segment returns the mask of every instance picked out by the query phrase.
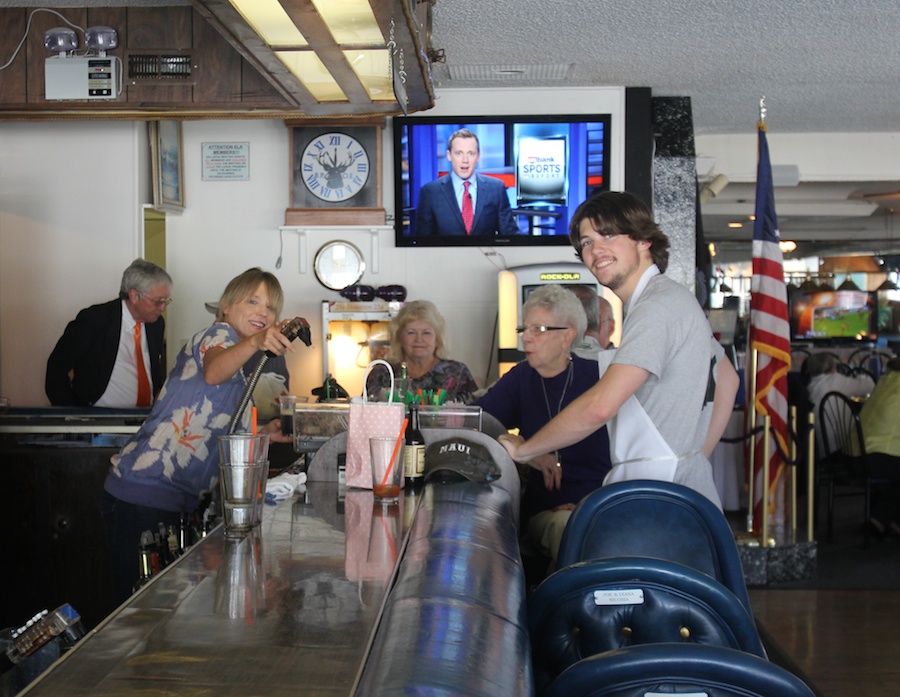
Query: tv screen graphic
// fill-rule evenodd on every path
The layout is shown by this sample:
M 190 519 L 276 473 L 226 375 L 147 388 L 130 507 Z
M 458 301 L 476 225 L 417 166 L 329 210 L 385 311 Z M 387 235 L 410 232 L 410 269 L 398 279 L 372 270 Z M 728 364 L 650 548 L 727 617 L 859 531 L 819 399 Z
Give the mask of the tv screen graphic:
M 817 340 L 867 340 L 875 337 L 877 310 L 875 295 L 864 291 L 837 291 L 820 291 L 807 293 L 796 291 L 791 292 L 791 338 L 796 341 Z
M 569 224 L 575 209 L 591 192 L 609 189 L 610 115 L 516 116 L 442 117 L 398 117 L 394 119 L 395 205 L 395 233 L 397 247 L 568 245 Z M 475 184 L 475 234 L 465 234 L 459 203 L 453 203 L 458 196 L 450 183 L 451 163 L 446 155 L 450 136 L 459 129 L 467 129 L 477 136 L 479 149 L 475 173 L 499 181 L 503 186 Z

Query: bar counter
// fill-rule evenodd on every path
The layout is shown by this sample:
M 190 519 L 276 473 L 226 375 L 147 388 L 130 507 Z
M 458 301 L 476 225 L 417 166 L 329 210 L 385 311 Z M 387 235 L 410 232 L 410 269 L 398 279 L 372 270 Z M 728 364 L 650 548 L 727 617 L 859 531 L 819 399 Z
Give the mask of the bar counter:
M 416 499 L 406 498 L 390 509 L 374 504 L 371 491 L 341 488 L 335 483 L 309 482 L 306 493 L 265 507 L 263 523 L 245 538 L 227 539 L 221 524 L 153 579 L 86 636 L 22 694 L 84 696 L 165 694 L 226 695 L 354 695 L 404 542 L 404 507 L 408 518 Z

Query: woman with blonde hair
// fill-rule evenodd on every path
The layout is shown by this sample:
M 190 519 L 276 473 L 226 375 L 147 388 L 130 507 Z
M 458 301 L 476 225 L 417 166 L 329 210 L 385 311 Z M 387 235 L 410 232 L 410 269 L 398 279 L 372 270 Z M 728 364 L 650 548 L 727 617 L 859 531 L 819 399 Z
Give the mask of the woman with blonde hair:
M 252 267 L 229 282 L 219 302 L 215 322 L 188 341 L 179 353 L 174 366 L 145 422 L 111 460 L 112 466 L 105 482 L 101 508 L 120 603 L 126 599 L 138 577 L 137 552 L 143 530 L 157 530 L 159 525 L 177 525 L 181 515 L 193 513 L 218 481 L 218 436 L 225 435 L 247 385 L 241 366 L 264 350 L 278 356 L 294 350 L 289 339 L 282 334 L 279 319 L 284 295 L 275 275 Z M 282 436 L 277 418 L 261 429 L 272 441 L 289 442 L 290 438 Z M 244 412 L 243 430 L 250 431 L 249 410 Z
M 395 377 L 400 377 L 404 363 L 412 392 L 446 389 L 446 401 L 469 402 L 478 387 L 471 372 L 464 363 L 449 358 L 445 322 L 443 317 L 432 302 L 425 300 L 416 300 L 407 303 L 390 322 L 390 349 L 386 358 L 392 366 Z M 377 365 L 370 374 L 366 388 L 369 395 L 376 396 L 390 387 L 390 377 L 386 368 Z

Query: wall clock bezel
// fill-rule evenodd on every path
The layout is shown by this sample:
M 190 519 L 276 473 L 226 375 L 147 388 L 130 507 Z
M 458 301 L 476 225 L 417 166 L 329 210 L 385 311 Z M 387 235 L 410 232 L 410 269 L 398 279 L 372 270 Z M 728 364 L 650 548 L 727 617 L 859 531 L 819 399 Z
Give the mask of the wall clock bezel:
M 345 240 L 332 240 L 321 246 L 316 253 L 313 263 L 314 274 L 318 282 L 328 289 L 338 291 L 357 283 L 362 279 L 366 269 L 366 263 L 362 251 L 355 245 Z
M 350 122 L 286 122 L 290 135 L 291 170 L 289 199 L 291 203 L 285 214 L 285 225 L 346 225 L 385 224 L 385 213 L 382 203 L 382 180 L 383 174 L 382 157 L 383 119 L 375 120 L 357 120 Z M 307 181 L 321 193 L 327 182 L 327 173 L 316 156 L 324 146 L 337 147 L 338 159 L 345 153 L 349 139 L 358 144 L 368 162 L 368 177 L 362 182 L 358 172 L 335 174 L 360 185 L 357 189 L 344 196 L 336 195 L 337 188 L 329 185 L 326 196 L 318 195 L 308 186 Z

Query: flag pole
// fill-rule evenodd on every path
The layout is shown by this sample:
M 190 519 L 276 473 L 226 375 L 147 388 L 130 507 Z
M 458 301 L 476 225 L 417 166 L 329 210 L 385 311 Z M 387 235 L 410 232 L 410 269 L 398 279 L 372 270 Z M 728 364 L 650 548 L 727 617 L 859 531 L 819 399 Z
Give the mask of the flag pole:
M 759 101 L 757 185 L 753 245 L 753 274 L 751 280 L 750 326 L 748 352 L 755 349 L 755 364 L 751 373 L 756 382 L 750 385 L 749 393 L 753 401 L 749 421 L 755 430 L 766 415 L 771 422 L 759 436 L 763 442 L 754 437 L 751 481 L 754 485 L 749 505 L 754 508 L 759 499 L 761 520 L 752 510 L 748 512 L 748 526 L 763 524 L 763 545 L 768 543 L 769 514 L 771 508 L 779 525 L 788 525 L 784 517 L 785 459 L 768 439 L 772 436 L 785 453 L 789 448 L 786 375 L 790 368 L 790 339 L 787 331 L 788 321 L 787 293 L 783 275 L 783 256 L 778 246 L 780 235 L 775 211 L 771 164 L 766 136 L 766 106 L 764 95 Z M 756 481 L 758 466 L 763 477 L 772 476 L 776 481 Z M 761 453 L 765 462 L 758 464 L 757 459 Z
M 746 406 L 749 410 L 748 429 L 749 433 L 753 434 L 749 441 L 748 457 L 749 461 L 748 493 L 749 503 L 746 524 L 748 533 L 753 533 L 754 527 L 755 489 L 756 465 L 756 439 L 755 432 L 757 420 L 756 403 L 756 385 L 758 358 L 756 349 L 750 349 L 749 353 L 750 361 L 749 386 L 748 393 L 750 400 Z

